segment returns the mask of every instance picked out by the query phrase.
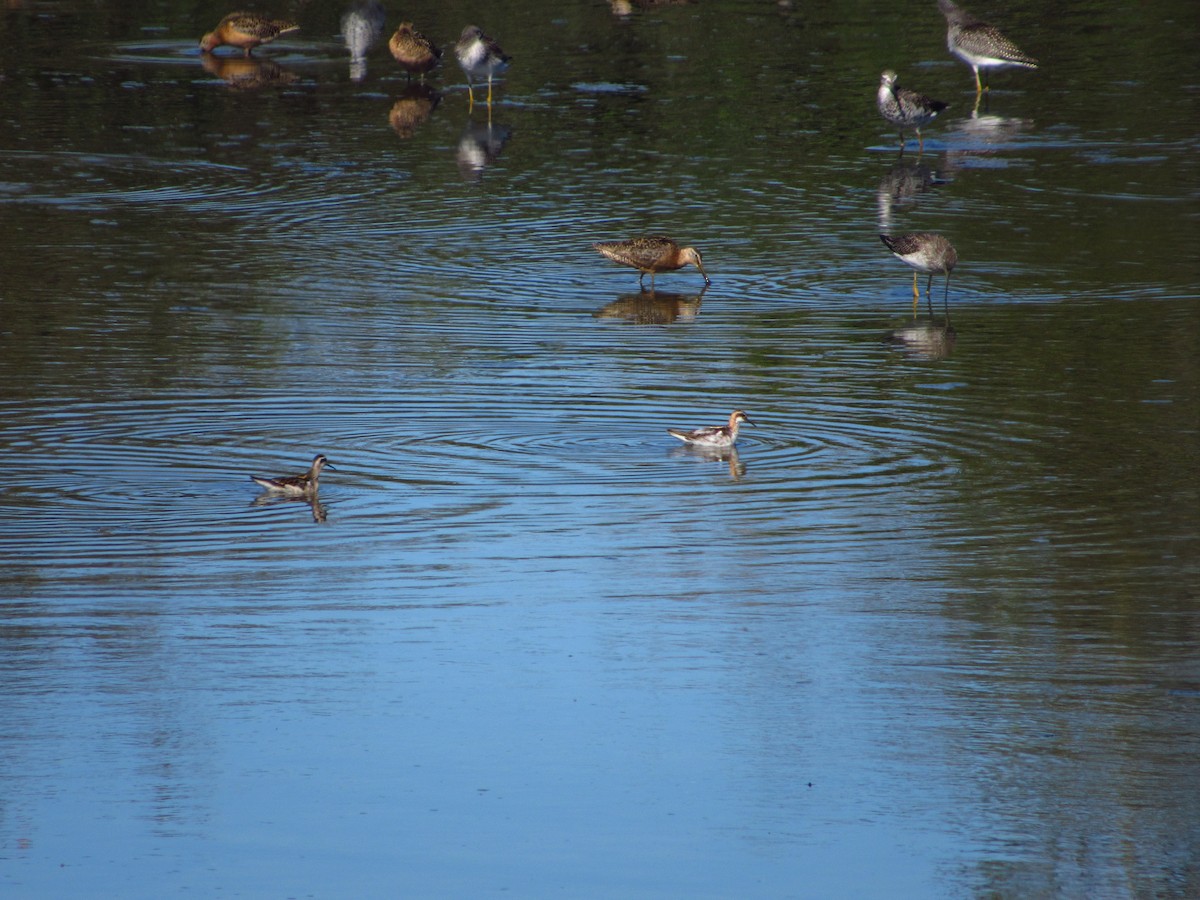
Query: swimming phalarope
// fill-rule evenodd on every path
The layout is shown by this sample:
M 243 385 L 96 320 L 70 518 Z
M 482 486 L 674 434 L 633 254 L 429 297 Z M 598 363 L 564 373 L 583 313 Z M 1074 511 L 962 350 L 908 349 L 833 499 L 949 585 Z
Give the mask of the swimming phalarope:
M 494 75 L 507 69 L 511 59 L 492 38 L 484 34 L 478 26 L 469 25 L 464 28 L 455 47 L 457 59 L 468 80 L 469 102 L 472 106 L 474 102 L 473 94 L 472 77 L 487 77 L 488 87 L 487 103 L 490 108 L 492 100 L 492 80 Z
M 667 429 L 669 434 L 688 444 L 708 448 L 725 448 L 732 447 L 737 439 L 739 427 L 742 421 L 753 426 L 754 424 L 743 410 L 735 410 L 730 414 L 728 425 L 704 427 L 695 430 Z
M 290 476 L 273 477 L 261 476 L 250 476 L 251 480 L 267 490 L 294 496 L 312 495 L 317 493 L 319 474 L 323 467 L 327 467 L 332 470 L 337 471 L 335 467 L 329 463 L 324 454 L 317 454 L 313 459 L 309 472 Z
M 245 12 L 234 12 L 224 17 L 212 32 L 205 34 L 200 41 L 200 49 L 205 52 L 209 52 L 218 46 L 225 44 L 243 49 L 245 56 L 249 57 L 253 48 L 272 41 L 279 37 L 299 30 L 299 24 L 282 20 L 275 20 L 263 15 Z
M 646 273 L 651 273 L 653 290 L 655 273 L 678 270 L 689 264 L 695 265 L 702 275 L 706 286 L 712 283 L 704 270 L 700 253 L 693 247 L 681 247 L 671 238 L 656 236 L 628 240 L 596 243 L 593 248 L 615 262 L 639 270 L 639 286 Z

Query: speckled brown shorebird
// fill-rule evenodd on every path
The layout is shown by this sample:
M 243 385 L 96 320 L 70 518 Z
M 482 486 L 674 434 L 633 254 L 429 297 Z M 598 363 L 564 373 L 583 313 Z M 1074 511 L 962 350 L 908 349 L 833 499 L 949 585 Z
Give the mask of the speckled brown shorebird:
M 436 46 L 409 22 L 401 22 L 390 39 L 388 46 L 392 55 L 409 76 L 418 75 L 423 79 L 424 75 L 436 67 L 441 59 L 443 51 Z
M 882 74 L 877 94 L 877 104 L 880 114 L 899 129 L 901 154 L 905 147 L 904 130 L 909 129 L 914 130 L 919 140 L 919 157 L 923 152 L 923 139 L 920 128 L 929 123 L 943 110 L 949 108 L 947 104 L 911 90 L 900 87 L 897 74 L 891 70 L 885 70 Z
M 205 34 L 200 41 L 200 49 L 206 53 L 221 45 L 229 45 L 243 49 L 245 56 L 249 57 L 253 48 L 270 42 L 281 36 L 293 33 L 299 30 L 299 25 L 288 21 L 278 20 L 259 14 L 244 12 L 234 12 L 224 17 L 212 32 Z
M 336 471 L 335 467 L 329 463 L 324 454 L 317 454 L 313 459 L 309 472 L 296 475 L 274 477 L 250 475 L 250 479 L 268 491 L 294 496 L 312 495 L 317 493 L 319 474 L 323 467 Z
M 893 236 L 879 234 L 880 239 L 897 258 L 914 269 L 913 281 L 914 315 L 920 295 L 917 282 L 919 273 L 928 274 L 927 297 L 931 291 L 933 274 L 946 274 L 946 283 L 944 301 L 948 301 L 948 287 L 950 276 L 958 261 L 957 253 L 947 238 L 939 234 L 922 232 Z
M 712 283 L 704 270 L 700 253 L 692 247 L 680 247 L 675 241 L 665 237 L 658 236 L 619 241 L 595 243 L 593 248 L 615 262 L 639 270 L 639 286 L 646 273 L 651 274 L 653 289 L 655 273 L 678 270 L 689 264 L 695 265 L 702 275 L 706 286 Z
M 980 68 L 984 69 L 984 76 L 986 80 L 988 69 L 1009 67 L 1038 68 L 1037 61 L 1023 52 L 995 27 L 976 18 L 950 0 L 938 0 L 938 5 L 947 22 L 947 45 L 950 52 L 972 67 L 975 77 L 978 94 L 989 88 L 980 79 Z

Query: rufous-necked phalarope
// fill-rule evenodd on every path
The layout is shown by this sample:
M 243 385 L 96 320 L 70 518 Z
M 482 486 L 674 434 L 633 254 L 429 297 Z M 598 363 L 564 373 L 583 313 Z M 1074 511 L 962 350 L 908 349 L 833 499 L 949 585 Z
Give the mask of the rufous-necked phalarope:
M 732 447 L 737 439 L 739 427 L 742 421 L 753 426 L 754 424 L 743 410 L 735 410 L 730 415 L 728 425 L 705 427 L 693 430 L 667 428 L 668 433 L 686 443 L 700 447 L 715 448 L 725 448 Z
M 317 454 L 313 459 L 309 472 L 290 476 L 273 477 L 261 476 L 250 476 L 250 479 L 268 491 L 276 492 L 294 496 L 313 495 L 317 493 L 319 475 L 323 467 L 327 467 L 332 470 L 337 471 L 335 467 L 329 463 L 324 454 Z

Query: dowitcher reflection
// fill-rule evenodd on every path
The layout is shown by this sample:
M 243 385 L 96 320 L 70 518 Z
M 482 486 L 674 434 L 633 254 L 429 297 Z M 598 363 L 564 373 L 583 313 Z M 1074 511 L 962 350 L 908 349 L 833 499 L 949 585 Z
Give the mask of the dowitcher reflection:
M 939 234 L 923 232 L 892 236 L 880 233 L 879 238 L 895 256 L 914 270 L 913 279 L 914 318 L 916 314 L 919 297 L 918 274 L 928 274 L 927 295 L 931 299 L 932 278 L 936 274 L 946 274 L 944 301 L 948 306 L 948 286 L 951 273 L 958 261 L 957 253 L 949 240 Z
M 389 124 L 398 136 L 403 139 L 411 138 L 420 126 L 428 120 L 440 101 L 441 95 L 427 84 L 420 83 L 409 85 L 394 103 L 389 112 Z
M 1011 67 L 1038 68 L 1037 61 L 1023 52 L 995 27 L 976 18 L 950 0 L 938 0 L 938 5 L 947 21 L 947 44 L 949 51 L 970 66 L 974 73 L 978 94 L 989 89 L 986 81 L 989 69 Z M 980 79 L 980 69 L 984 70 L 984 83 Z
M 310 469 L 304 473 L 276 477 L 251 475 L 250 479 L 267 491 L 289 496 L 300 496 L 315 495 L 319 489 L 319 476 L 322 469 L 326 467 L 336 472 L 335 467 L 329 463 L 324 454 L 317 454 L 313 459 Z
M 280 66 L 272 60 L 238 56 L 222 56 L 211 54 L 202 54 L 201 64 L 205 71 L 225 81 L 232 90 L 253 90 L 275 86 L 284 86 L 298 82 L 300 76 Z
M 676 322 L 694 322 L 699 315 L 704 289 L 698 294 L 686 294 L 647 290 L 622 296 L 593 313 L 594 317 L 600 319 L 620 319 L 637 325 L 664 325 Z
M 877 92 L 877 104 L 880 114 L 889 122 L 898 127 L 900 138 L 900 153 L 903 154 L 905 147 L 904 131 L 914 130 L 919 142 L 918 159 L 923 153 L 923 139 L 920 129 L 932 121 L 943 110 L 948 108 L 948 104 L 900 86 L 897 74 L 891 70 L 886 70 L 882 73 L 880 85 Z
M 249 57 L 254 48 L 273 41 L 279 37 L 299 31 L 299 26 L 291 21 L 273 19 L 264 15 L 242 12 L 234 12 L 224 17 L 212 32 L 205 34 L 200 41 L 200 49 L 206 53 L 221 45 L 233 46 L 243 50 L 244 56 Z
M 644 274 L 650 273 L 652 290 L 656 273 L 678 270 L 689 264 L 693 265 L 700 271 L 706 286 L 712 283 L 704 269 L 700 253 L 693 247 L 681 247 L 672 239 L 660 236 L 596 243 L 594 249 L 615 262 L 639 270 L 639 285 L 643 285 Z

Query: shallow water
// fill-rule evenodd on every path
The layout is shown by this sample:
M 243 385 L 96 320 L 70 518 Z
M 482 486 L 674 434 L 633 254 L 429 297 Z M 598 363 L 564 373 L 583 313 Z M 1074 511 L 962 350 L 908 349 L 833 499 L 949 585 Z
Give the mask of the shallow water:
M 1186 3 L 1138 13 L 1084 7 L 1043 21 L 1033 5 L 973 6 L 1045 63 L 1039 72 L 1002 71 L 976 111 L 970 70 L 947 56 L 937 7 L 717 2 L 613 11 L 530 2 L 481 22 L 515 58 L 492 107 L 468 107 L 458 68 L 444 64 L 425 89 L 407 83 L 380 44 L 355 71 L 337 37 L 342 9 L 276 9 L 301 20 L 302 34 L 241 58 L 199 59 L 194 42 L 226 10 L 177 4 L 33 4 L 6 11 L 2 21 L 0 443 L 6 462 L 0 533 L 0 876 L 4 896 L 522 896 L 1189 897 L 1200 891 L 1200 595 L 1200 313 L 1196 293 L 1197 147 Z M 657 278 L 654 293 L 589 248 L 593 241 L 661 231 L 702 249 L 711 287 L 691 268 Z M 962 261 L 913 316 L 910 272 L 878 242 L 879 230 L 944 231 Z M 904 155 L 873 105 L 883 67 L 952 106 Z M 726 459 L 689 453 L 663 429 L 721 423 L 737 407 L 755 420 Z M 317 502 L 263 499 L 246 475 L 300 471 L 317 451 L 331 459 Z M 414 18 L 444 43 L 479 11 L 452 5 Z

